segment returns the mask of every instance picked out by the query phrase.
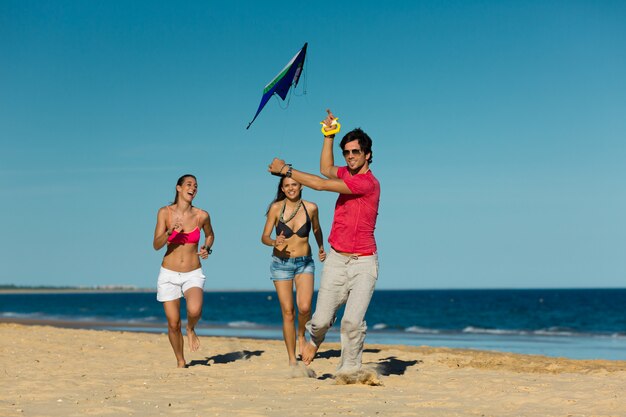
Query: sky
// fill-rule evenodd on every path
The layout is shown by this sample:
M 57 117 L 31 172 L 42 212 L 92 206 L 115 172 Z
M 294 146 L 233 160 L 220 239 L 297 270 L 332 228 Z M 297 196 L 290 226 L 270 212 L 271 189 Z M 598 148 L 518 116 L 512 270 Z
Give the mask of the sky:
M 69 286 L 126 285 L 154 289 L 163 253 L 151 248 L 157 210 L 173 200 L 177 177 L 189 172 L 198 176 L 199 192 L 193 204 L 210 212 L 215 233 L 214 253 L 203 264 L 207 290 L 274 290 L 269 275 L 271 248 L 260 243 L 266 208 L 276 193 L 277 179 L 266 170 L 275 155 L 306 172 L 319 173 L 320 123 L 329 107 L 339 118 L 345 132 L 360 126 L 373 138 L 373 169 L 382 189 L 376 234 L 380 265 L 377 289 L 400 289 L 625 287 L 626 273 L 626 3 L 619 1 L 405 1 L 273 2 L 64 1 L 1 0 L 0 5 L 0 217 L 2 224 L 0 284 Z M 272 99 L 249 130 L 245 129 L 257 109 L 263 88 L 307 41 L 309 45 L 304 76 L 287 103 Z M 304 198 L 318 204 L 325 238 L 329 235 L 336 194 L 304 190 Z M 317 262 L 316 287 L 322 270 Z M 336 145 L 335 161 L 343 160 Z

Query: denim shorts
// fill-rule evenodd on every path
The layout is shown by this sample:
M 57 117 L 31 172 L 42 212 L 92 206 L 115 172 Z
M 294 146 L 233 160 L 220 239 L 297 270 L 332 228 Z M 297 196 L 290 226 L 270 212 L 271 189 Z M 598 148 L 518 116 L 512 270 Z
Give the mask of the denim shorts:
M 272 262 L 270 266 L 270 275 L 272 280 L 293 280 L 297 274 L 314 274 L 315 266 L 312 256 L 308 256 L 289 258 L 280 258 L 276 256 L 272 256 Z

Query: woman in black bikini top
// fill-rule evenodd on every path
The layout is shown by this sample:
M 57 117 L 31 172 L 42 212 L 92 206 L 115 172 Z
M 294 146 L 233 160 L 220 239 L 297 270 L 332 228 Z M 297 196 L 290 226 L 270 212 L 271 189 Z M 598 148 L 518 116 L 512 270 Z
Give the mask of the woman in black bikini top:
M 295 232 L 286 224 L 287 222 L 284 218 L 284 212 L 287 204 L 286 199 L 283 205 L 279 219 L 276 225 L 276 236 L 283 234 L 286 239 L 287 239 L 294 235 L 294 234 L 302 238 L 308 238 L 311 228 L 311 221 L 305 204 L 303 204 L 301 198 L 299 204 L 293 212 L 294 217 L 298 212 L 301 206 L 304 211 L 306 216 L 306 220 L 304 224 Z
M 305 335 L 305 325 L 311 316 L 311 307 L 314 284 L 314 272 L 315 266 L 311 253 L 309 242 L 310 231 L 312 230 L 319 248 L 318 255 L 321 262 L 326 256 L 323 245 L 323 236 L 319 223 L 317 206 L 313 203 L 301 199 L 302 185 L 288 177 L 282 177 L 279 183 L 276 197 L 269 207 L 261 240 L 265 245 L 273 247 L 272 261 L 270 267 L 270 275 L 276 289 L 283 317 L 283 334 L 289 358 L 289 364 L 293 366 L 297 365 L 296 352 L 296 337 L 301 351 L 306 342 Z M 295 283 L 298 312 L 297 337 L 296 335 L 293 293 Z M 275 239 L 270 235 L 275 228 Z

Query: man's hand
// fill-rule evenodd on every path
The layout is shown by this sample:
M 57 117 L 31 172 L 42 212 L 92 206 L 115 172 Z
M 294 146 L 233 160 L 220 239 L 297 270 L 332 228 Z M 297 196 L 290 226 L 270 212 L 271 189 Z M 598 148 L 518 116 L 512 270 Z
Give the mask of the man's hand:
M 273 160 L 268 167 L 268 171 L 272 174 L 276 175 L 280 175 L 281 174 L 281 170 L 283 170 L 286 165 L 285 161 L 277 158 L 274 158 Z
M 321 130 L 324 136 L 330 138 L 334 138 L 335 135 L 340 132 L 341 126 L 337 120 L 338 120 L 330 110 L 331 109 L 327 109 L 327 117 L 321 122 L 322 126 Z
M 327 130 L 329 130 L 331 129 L 332 123 L 336 118 L 330 109 L 327 109 L 327 116 L 324 120 L 323 122 Z

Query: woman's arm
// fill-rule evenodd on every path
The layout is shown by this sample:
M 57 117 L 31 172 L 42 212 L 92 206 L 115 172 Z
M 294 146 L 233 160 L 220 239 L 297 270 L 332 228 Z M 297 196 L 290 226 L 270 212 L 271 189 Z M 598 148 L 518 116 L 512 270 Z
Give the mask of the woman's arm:
M 170 234 L 171 234 L 171 230 L 168 230 L 166 224 L 166 209 L 167 208 L 163 207 L 159 209 L 157 216 L 157 221 L 155 229 L 153 242 L 153 246 L 155 250 L 159 250 L 167 244 L 167 240 Z
M 264 245 L 275 247 L 277 244 L 277 242 L 280 238 L 281 244 L 284 243 L 284 235 L 277 236 L 277 238 L 275 241 L 271 236 L 272 230 L 275 226 L 278 218 L 278 205 L 273 203 L 267 214 L 264 228 L 261 240 Z
M 319 222 L 318 209 L 315 204 L 311 203 L 312 207 L 310 211 L 311 215 L 311 219 L 313 231 L 319 250 L 318 251 L 319 258 L 322 262 L 325 260 L 326 256 L 324 248 L 323 233 Z
M 210 216 L 208 212 L 204 211 L 203 213 L 206 214 L 206 218 L 204 220 L 202 224 L 202 228 L 204 232 L 205 236 L 205 241 L 203 247 L 202 245 L 198 254 L 202 259 L 207 259 L 209 254 L 214 243 L 214 231 L 212 227 Z

